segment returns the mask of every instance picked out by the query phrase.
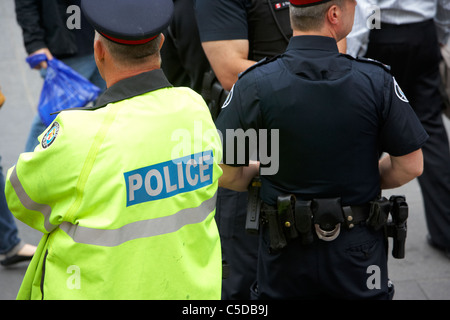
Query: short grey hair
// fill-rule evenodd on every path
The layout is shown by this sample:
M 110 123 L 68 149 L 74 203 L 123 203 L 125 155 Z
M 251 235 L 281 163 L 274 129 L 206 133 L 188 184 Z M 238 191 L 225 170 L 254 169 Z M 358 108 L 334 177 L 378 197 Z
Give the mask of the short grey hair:
M 123 65 L 130 66 L 138 65 L 144 63 L 151 58 L 155 56 L 160 58 L 159 50 L 159 46 L 161 39 L 161 34 L 147 43 L 143 44 L 135 45 L 130 45 L 120 44 L 112 41 L 103 36 L 96 32 L 96 39 L 100 39 L 114 59 L 114 60 Z
M 290 4 L 290 15 L 291 25 L 293 29 L 301 31 L 310 31 L 317 30 L 321 29 L 324 23 L 324 19 L 328 10 L 332 5 L 336 5 L 342 8 L 345 0 L 333 0 L 331 1 L 317 5 L 305 7 L 297 7 Z

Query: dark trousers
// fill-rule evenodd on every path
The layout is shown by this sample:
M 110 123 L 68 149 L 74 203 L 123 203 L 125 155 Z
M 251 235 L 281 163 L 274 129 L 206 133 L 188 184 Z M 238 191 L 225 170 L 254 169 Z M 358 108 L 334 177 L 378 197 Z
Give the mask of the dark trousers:
M 13 215 L 8 208 L 4 192 L 5 188 L 5 179 L 3 173 L 3 169 L 0 162 L 0 254 L 6 254 L 11 253 L 12 255 L 12 250 L 19 245 L 21 241 L 18 235 L 18 229 L 15 222 Z M 1 155 L 0 160 L 1 162 Z
M 229 267 L 229 276 L 222 283 L 222 300 L 245 300 L 250 299 L 250 291 L 251 285 L 256 281 L 257 256 L 258 252 L 258 236 L 248 234 L 245 229 L 245 224 L 247 208 L 248 192 L 237 192 L 222 188 L 219 188 L 216 213 L 216 221 L 218 225 L 222 247 L 222 256 Z
M 424 171 L 422 176 L 418 178 L 423 197 L 426 219 L 429 233 L 434 243 L 450 248 L 450 157 L 449 142 L 442 117 L 443 102 L 439 90 L 440 81 L 439 64 L 441 57 L 434 22 L 431 20 L 420 23 L 396 26 L 382 23 L 381 29 L 375 29 L 371 31 L 368 50 L 366 56 L 380 61 L 391 66 L 392 73 L 401 87 L 425 129 L 429 135 L 429 139 L 423 147 L 424 161 Z
M 314 240 L 312 244 L 302 244 L 300 238 L 293 240 L 283 249 L 279 252 L 273 253 L 269 252 L 269 231 L 266 223 L 260 235 L 260 244 L 258 260 L 258 271 L 257 286 L 253 287 L 253 298 L 262 300 L 267 299 L 304 299 L 308 300 L 319 299 L 345 299 L 354 300 L 358 299 L 391 300 L 394 294 L 394 286 L 388 281 L 387 258 L 387 243 L 383 230 L 375 231 L 371 228 L 364 225 L 358 225 L 351 229 L 341 227 L 340 235 L 334 240 L 329 242 L 321 240 L 314 234 Z

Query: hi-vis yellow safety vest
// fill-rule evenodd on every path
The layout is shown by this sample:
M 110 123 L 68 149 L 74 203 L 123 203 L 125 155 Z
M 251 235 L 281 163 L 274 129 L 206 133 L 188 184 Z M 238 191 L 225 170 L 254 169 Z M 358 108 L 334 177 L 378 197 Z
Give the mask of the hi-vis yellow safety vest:
M 23 153 L 15 166 L 8 171 L 6 190 L 8 205 L 15 216 L 28 225 L 44 233 L 35 255 L 29 266 L 17 299 L 221 299 L 222 266 L 219 235 L 214 219 L 218 179 L 222 172 L 218 164 L 222 158 L 221 141 L 206 105 L 200 96 L 190 89 L 170 87 L 160 69 L 122 81 L 108 89 L 100 99 L 104 104 L 90 110 L 63 110 L 40 138 L 40 143 L 32 153 Z

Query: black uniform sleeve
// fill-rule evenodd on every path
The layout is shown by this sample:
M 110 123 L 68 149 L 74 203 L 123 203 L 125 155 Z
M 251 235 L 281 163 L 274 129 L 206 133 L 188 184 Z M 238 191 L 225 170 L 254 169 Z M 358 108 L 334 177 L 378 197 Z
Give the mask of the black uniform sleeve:
M 166 39 L 161 50 L 162 62 L 162 68 L 166 74 L 170 82 L 175 86 L 188 86 L 200 93 L 202 89 L 202 84 L 204 75 L 210 68 L 208 61 L 201 44 L 194 12 L 193 1 L 174 1 L 174 15 L 171 23 L 168 29 L 164 32 Z
M 384 108 L 382 112 L 383 124 L 381 131 L 381 135 L 382 151 L 386 152 L 393 156 L 402 156 L 417 150 L 421 148 L 428 138 L 427 134 L 421 123 L 395 79 L 386 72 L 385 78 L 384 97 Z
M 195 6 L 196 17 L 202 42 L 224 40 L 248 39 L 247 10 L 249 0 L 194 0 Z
M 45 40 L 45 31 L 42 25 L 40 15 L 41 8 L 38 0 L 15 0 L 16 14 L 17 21 L 22 29 L 25 48 L 28 54 L 30 54 L 40 49 L 47 47 Z
M 232 166 L 247 166 L 251 157 L 257 154 L 259 129 L 262 121 L 259 102 L 259 97 L 256 84 L 253 77 L 249 75 L 242 80 L 238 80 L 231 90 L 229 95 L 223 106 L 218 118 L 216 121 L 216 126 L 222 136 L 223 148 L 223 163 Z

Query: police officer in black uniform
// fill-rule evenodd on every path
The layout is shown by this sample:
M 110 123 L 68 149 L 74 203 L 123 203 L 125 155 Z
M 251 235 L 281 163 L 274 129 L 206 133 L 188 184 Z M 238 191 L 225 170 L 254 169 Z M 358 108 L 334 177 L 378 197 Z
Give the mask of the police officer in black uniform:
M 289 1 L 277 0 L 195 0 L 195 9 L 201 40 L 207 56 L 213 69 L 210 73 L 206 75 L 204 83 L 206 94 L 202 94 L 209 105 L 215 119 L 229 91 L 240 73 L 258 61 L 266 57 L 271 57 L 284 52 L 292 34 L 289 19 Z M 258 238 L 245 232 L 245 222 L 247 210 L 247 192 L 236 192 L 219 187 L 216 216 L 222 241 L 223 256 L 229 271 L 228 277 L 223 282 L 222 299 L 250 299 L 250 288 L 256 277 L 256 264 L 258 245 Z
M 238 74 L 242 72 L 264 58 L 271 58 L 284 52 L 292 35 L 292 30 L 289 17 L 289 1 L 279 0 L 195 0 L 195 10 L 202 44 L 213 70 L 205 76 L 204 87 L 206 92 L 202 94 L 209 105 L 215 119 L 231 88 L 238 78 Z M 255 278 L 256 264 L 257 239 L 244 231 L 248 192 L 237 193 L 223 188 L 219 188 L 218 206 L 216 215 L 221 233 L 223 246 L 223 255 L 230 267 L 230 274 L 223 284 L 223 299 L 249 299 L 249 287 Z M 345 52 L 345 39 L 339 43 L 340 52 Z
M 220 180 L 220 185 L 237 191 L 246 190 L 249 183 L 260 170 L 262 185 L 260 192 L 262 201 L 257 283 L 254 289 L 254 297 L 262 299 L 318 298 L 377 299 L 392 299 L 394 290 L 388 279 L 387 266 L 387 243 L 385 234 L 388 212 L 393 212 L 391 202 L 380 197 L 381 190 L 401 186 L 421 174 L 423 166 L 421 147 L 428 137 L 402 91 L 385 66 L 378 62 L 354 59 L 338 52 L 337 42 L 351 31 L 356 0 L 290 0 L 294 34 L 285 53 L 278 57 L 258 64 L 241 74 L 219 116 L 216 123 L 224 138 L 224 173 Z M 260 137 L 278 138 L 278 142 L 259 140 L 259 146 L 272 146 L 271 163 L 248 161 L 243 165 L 237 162 L 239 148 L 227 138 L 226 131 L 235 129 L 254 130 Z M 263 175 L 272 166 L 279 168 L 275 174 Z M 227 154 L 234 151 L 235 159 L 230 160 Z M 388 154 L 379 161 L 379 155 L 383 152 Z

